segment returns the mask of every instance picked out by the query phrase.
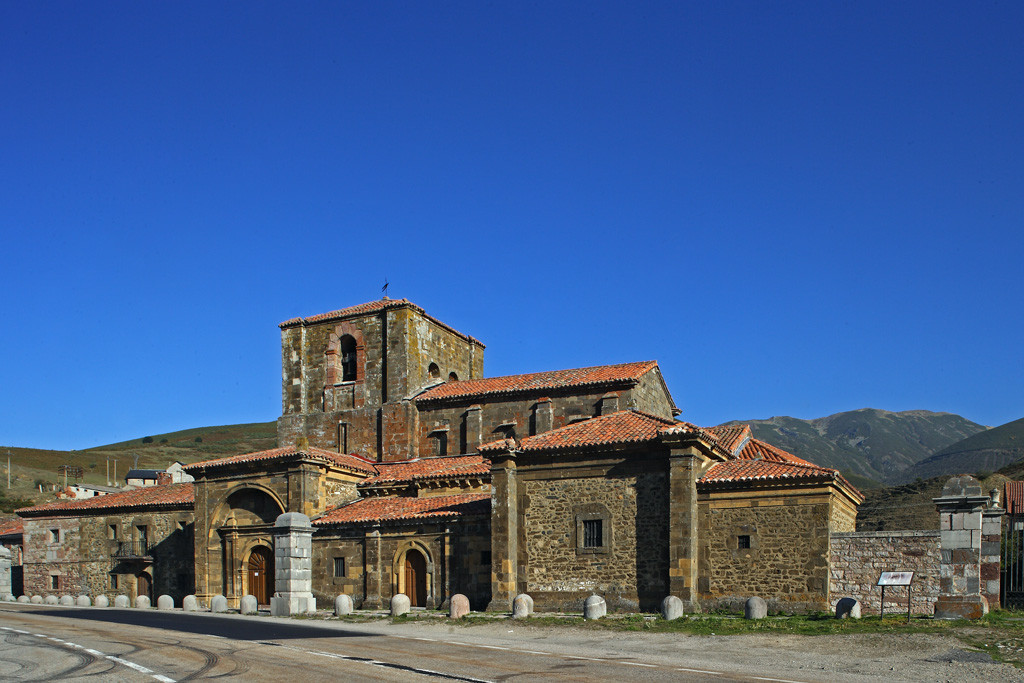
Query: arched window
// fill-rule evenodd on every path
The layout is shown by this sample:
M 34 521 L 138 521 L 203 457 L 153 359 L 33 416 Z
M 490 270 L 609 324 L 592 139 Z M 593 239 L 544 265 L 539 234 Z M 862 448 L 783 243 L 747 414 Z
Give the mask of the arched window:
M 340 338 L 339 342 L 341 358 L 342 374 L 342 382 L 355 381 L 357 377 L 356 369 L 357 365 L 356 342 L 354 338 L 350 335 L 345 335 Z
M 455 372 L 450 372 L 448 377 L 448 381 L 451 382 L 457 382 L 459 378 Z
M 438 379 L 440 376 L 440 370 L 437 364 L 432 362 L 428 367 L 428 374 L 429 378 L 434 379 Z

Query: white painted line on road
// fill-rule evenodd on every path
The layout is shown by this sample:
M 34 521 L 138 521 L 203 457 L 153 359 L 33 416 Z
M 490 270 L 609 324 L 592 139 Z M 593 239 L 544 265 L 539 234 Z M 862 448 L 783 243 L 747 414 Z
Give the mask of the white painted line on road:
M 485 679 L 481 679 L 404 665 L 400 665 L 366 658 L 322 651 L 308 650 L 275 642 L 267 642 L 267 644 L 303 653 L 359 663 L 404 671 L 453 680 L 464 681 L 468 683 L 495 683 Z M 416 638 L 418 640 L 432 640 L 434 639 Z
M 708 670 L 702 670 L 690 668 L 677 668 L 678 671 L 698 673 L 713 675 L 722 675 L 721 672 L 712 671 Z
M 528 650 L 517 650 L 520 652 L 528 654 L 547 655 L 551 655 L 551 653 L 547 652 L 536 651 Z
M 101 657 L 135 670 L 140 673 L 152 676 L 156 680 L 162 683 L 175 683 L 174 679 L 156 673 L 146 667 L 113 655 L 108 655 L 96 650 L 88 648 L 76 643 L 45 634 L 38 634 L 16 629 L 5 627 L 0 627 L 0 629 L 7 630 L 48 640 L 58 643 L 66 647 L 81 650 L 97 657 Z
M 499 646 L 485 645 L 479 644 L 481 645 L 475 645 L 471 647 L 477 647 L 489 649 L 500 650 L 506 650 L 509 648 Z
M 782 679 L 763 677 L 751 677 L 755 680 L 771 681 L 778 683 L 805 683 L 801 681 L 794 681 L 786 679 Z
M 645 663 L 622 661 L 618 662 L 621 664 L 629 665 L 646 667 L 657 668 L 656 665 Z

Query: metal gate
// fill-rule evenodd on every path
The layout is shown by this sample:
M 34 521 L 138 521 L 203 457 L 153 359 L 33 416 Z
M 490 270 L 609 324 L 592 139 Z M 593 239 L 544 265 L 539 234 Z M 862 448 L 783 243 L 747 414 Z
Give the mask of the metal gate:
M 1001 602 L 1003 607 L 1009 609 L 1024 609 L 1024 514 L 1005 515 L 1004 521 L 1002 545 L 1001 580 L 1002 591 Z

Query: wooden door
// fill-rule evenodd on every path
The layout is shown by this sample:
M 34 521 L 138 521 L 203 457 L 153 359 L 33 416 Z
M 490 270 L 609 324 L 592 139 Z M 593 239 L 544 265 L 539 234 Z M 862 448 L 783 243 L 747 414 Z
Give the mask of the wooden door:
M 151 589 L 152 582 L 148 573 L 143 572 L 137 575 L 137 595 L 140 596 L 144 595 L 148 597 L 152 600 Z
M 256 547 L 251 552 L 248 562 L 248 587 L 251 594 L 256 597 L 258 604 L 263 605 L 269 604 L 274 588 L 273 582 L 274 578 L 273 560 L 270 550 L 264 547 Z
M 406 553 L 405 566 L 405 591 L 410 600 L 411 606 L 426 607 L 427 594 L 426 569 L 426 561 L 423 555 L 415 550 L 410 550 Z

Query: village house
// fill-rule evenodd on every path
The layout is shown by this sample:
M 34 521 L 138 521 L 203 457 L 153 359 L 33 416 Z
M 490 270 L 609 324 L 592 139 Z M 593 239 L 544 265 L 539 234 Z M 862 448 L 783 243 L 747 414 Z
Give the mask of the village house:
M 274 523 L 282 513 L 301 513 L 312 519 L 312 592 L 322 607 L 346 593 L 362 608 L 382 607 L 399 592 L 421 607 L 442 607 L 457 592 L 468 596 L 474 609 L 509 610 L 515 594 L 530 593 L 539 609 L 579 609 L 588 595 L 603 595 L 611 610 L 655 610 L 666 595 L 677 595 L 690 610 L 737 606 L 753 594 L 766 598 L 773 609 L 792 611 L 830 608 L 830 533 L 853 531 L 861 494 L 833 469 L 822 468 L 753 438 L 746 426 L 701 427 L 682 421 L 656 360 L 488 378 L 483 373 L 484 344 L 437 320 L 410 301 L 386 299 L 282 323 L 282 414 L 278 422 L 278 448 L 187 465 L 182 470 L 194 483 L 171 483 L 80 501 L 60 501 L 17 511 L 24 523 L 26 592 L 197 595 L 202 602 L 223 594 L 233 606 L 247 593 L 265 605 L 274 593 Z

